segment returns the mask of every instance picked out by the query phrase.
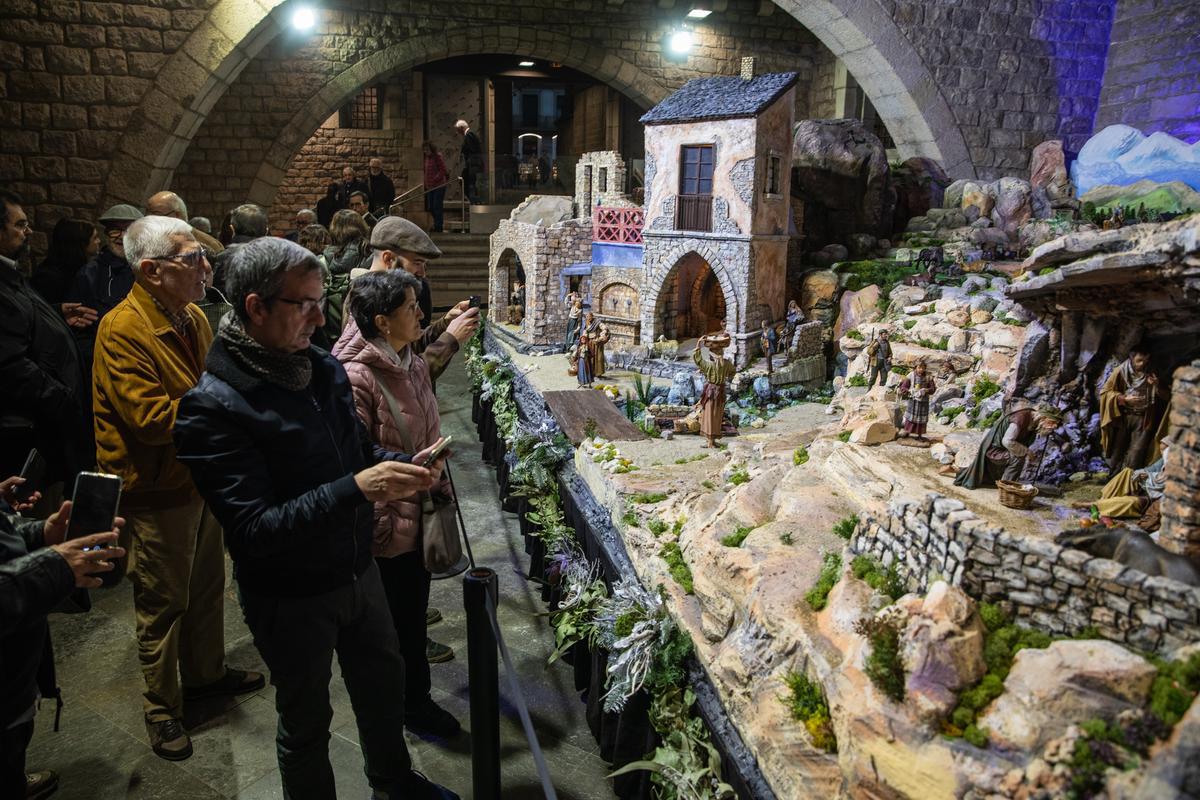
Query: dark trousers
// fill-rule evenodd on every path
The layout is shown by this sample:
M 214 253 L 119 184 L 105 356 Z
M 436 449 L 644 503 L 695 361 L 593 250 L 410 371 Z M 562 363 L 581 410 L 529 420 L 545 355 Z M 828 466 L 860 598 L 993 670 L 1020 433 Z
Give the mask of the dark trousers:
M 462 169 L 461 175 L 464 182 L 464 192 L 470 203 L 474 204 L 478 203 L 476 188 L 477 171 L 469 166 L 467 166 Z
M 871 364 L 868 377 L 867 388 L 869 389 L 874 385 L 877 378 L 879 379 L 880 385 L 886 385 L 890 368 L 890 363 L 876 361 Z
M 353 708 L 370 786 L 391 792 L 411 775 L 411 760 L 403 737 L 404 667 L 377 567 L 373 563 L 357 581 L 328 593 L 310 597 L 263 597 L 240 591 L 245 618 L 275 686 L 278 718 L 277 754 L 286 800 L 325 800 L 336 796 L 334 776 L 328 757 L 329 727 L 333 715 L 329 699 L 332 659 L 336 652 Z
M 0 730 L 0 797 L 9 798 L 24 798 L 26 790 L 25 760 L 27 747 L 33 735 L 34 722 L 31 720 L 14 727 Z
M 430 595 L 431 575 L 424 567 L 421 551 L 415 551 L 393 557 L 376 559 L 406 668 L 405 695 L 408 711 L 418 710 L 430 698 L 431 682 L 430 668 L 426 656 L 426 638 L 427 634 L 426 615 Z
M 445 194 L 447 190 L 446 185 L 429 192 L 426 199 L 427 210 L 431 213 L 433 220 L 433 232 L 442 232 L 444 225 L 444 214 L 443 210 Z

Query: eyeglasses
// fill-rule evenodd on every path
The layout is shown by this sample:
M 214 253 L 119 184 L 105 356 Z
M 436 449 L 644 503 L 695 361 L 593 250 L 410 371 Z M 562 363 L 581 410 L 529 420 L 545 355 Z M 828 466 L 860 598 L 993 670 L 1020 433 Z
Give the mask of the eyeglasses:
M 185 253 L 162 257 L 155 260 L 160 260 L 174 262 L 178 262 L 180 265 L 190 269 L 200 269 L 204 263 L 208 262 L 212 254 L 206 248 L 198 248 L 198 249 Z
M 319 309 L 323 310 L 326 298 L 324 296 L 317 298 L 294 299 L 281 297 L 270 298 L 273 300 L 285 303 L 299 308 L 302 315 L 306 316 L 311 315 L 314 311 Z

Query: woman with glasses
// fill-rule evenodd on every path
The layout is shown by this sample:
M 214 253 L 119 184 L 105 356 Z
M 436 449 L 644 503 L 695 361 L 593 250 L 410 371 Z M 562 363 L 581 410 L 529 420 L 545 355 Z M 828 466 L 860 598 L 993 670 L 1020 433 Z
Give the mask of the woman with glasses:
M 410 347 L 422 336 L 422 313 L 417 302 L 420 281 L 403 270 L 370 272 L 356 279 L 348 309 L 358 328 L 354 336 L 333 354 L 343 363 L 352 386 L 357 411 L 375 443 L 388 450 L 417 453 L 440 439 L 440 417 L 425 361 Z M 415 495 L 403 499 L 375 504 L 375 533 L 372 551 L 376 557 L 406 665 L 405 726 L 412 732 L 447 738 L 459 732 L 459 722 L 432 700 L 426 638 L 430 580 L 419 544 L 422 513 L 421 496 Z M 449 498 L 450 484 L 444 479 L 431 493 Z

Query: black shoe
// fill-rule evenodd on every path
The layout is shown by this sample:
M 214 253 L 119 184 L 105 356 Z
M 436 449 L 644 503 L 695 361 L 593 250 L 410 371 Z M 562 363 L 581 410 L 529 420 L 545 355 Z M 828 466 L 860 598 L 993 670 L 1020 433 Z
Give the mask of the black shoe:
M 450 661 L 454 658 L 454 651 L 450 647 L 427 638 L 426 651 L 426 656 L 428 663 L 442 663 Z
M 432 607 L 428 607 L 426 613 L 426 625 L 432 625 L 441 621 L 443 617 L 439 609 Z
M 166 760 L 173 761 L 181 761 L 190 757 L 193 752 L 192 744 L 180 721 L 176 719 L 168 719 L 158 722 L 146 722 L 147 730 L 152 748 L 156 755 Z
M 446 739 L 456 736 L 461 730 L 460 724 L 454 716 L 439 706 L 432 699 L 428 699 L 417 708 L 405 711 L 405 726 L 411 733 L 433 736 Z
M 230 696 L 256 691 L 265 687 L 265 678 L 263 674 L 256 672 L 239 670 L 227 667 L 225 675 L 213 683 L 198 687 L 184 687 L 183 693 L 185 700 L 196 700 L 208 697 L 225 695 Z
M 428 800 L 461 800 L 459 795 L 447 788 L 429 781 L 425 776 L 414 770 L 407 778 L 401 781 L 390 792 L 376 788 L 372 790 L 372 800 Z
M 26 773 L 26 787 L 25 800 L 41 800 L 52 794 L 58 787 L 59 779 L 58 774 L 52 771 L 47 770 L 31 773 Z

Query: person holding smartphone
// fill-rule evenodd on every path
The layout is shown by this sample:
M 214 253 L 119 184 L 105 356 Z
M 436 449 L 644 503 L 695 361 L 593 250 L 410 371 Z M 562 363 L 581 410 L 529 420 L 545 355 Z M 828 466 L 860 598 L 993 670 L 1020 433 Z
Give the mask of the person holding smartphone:
M 422 336 L 422 313 L 417 304 L 418 280 L 403 269 L 365 274 L 356 281 L 350 309 L 359 333 L 334 354 L 345 368 L 352 387 L 356 409 L 374 443 L 387 449 L 415 452 L 437 444 L 441 439 L 438 407 L 425 362 L 410 346 Z M 448 739 L 460 731 L 459 721 L 432 700 L 429 661 L 448 661 L 454 654 L 448 646 L 436 642 L 437 651 L 427 645 L 427 620 L 431 575 L 424 565 L 420 542 L 423 496 L 417 494 L 375 504 L 373 549 L 406 666 L 405 727 L 414 732 Z M 442 480 L 433 490 L 439 497 L 451 498 L 450 482 Z
M 330 719 L 329 685 L 335 653 L 354 709 L 368 780 L 377 796 L 414 800 L 458 798 L 456 794 L 414 772 L 404 736 L 405 665 L 373 553 L 373 504 L 395 501 L 432 488 L 440 480 L 441 460 L 420 467 L 432 448 L 410 456 L 373 445 L 356 413 L 351 385 L 340 362 L 311 342 L 323 322 L 323 268 L 311 251 L 283 239 L 265 238 L 245 244 L 231 260 L 226 292 L 235 310 L 222 321 L 199 384 L 181 400 L 173 432 L 180 457 L 224 528 L 245 619 L 271 675 L 279 721 L 276 744 L 284 796 L 298 800 L 336 797 L 335 781 L 328 751 Z
M 162 216 L 147 216 L 132 223 L 124 235 L 124 250 L 134 268 L 135 286 L 99 324 L 93 371 L 94 413 L 98 468 L 124 480 L 121 508 L 127 519 L 138 652 L 145 684 L 143 707 L 145 724 L 154 753 L 167 760 L 183 760 L 192 755 L 192 743 L 182 724 L 184 701 L 256 691 L 266 685 L 263 674 L 226 667 L 223 624 L 224 560 L 222 530 L 196 490 L 188 470 L 176 460 L 172 432 L 180 399 L 198 382 L 213 335 L 206 318 L 195 302 L 202 300 L 213 272 L 206 254 L 184 220 Z
M 71 502 L 66 502 L 45 520 L 27 519 L 13 512 L 10 502 L 18 502 L 12 491 L 22 480 L 11 477 L 0 483 L 0 575 L 0 685 L 5 688 L 0 694 L 0 798 L 41 796 L 54 790 L 58 780 L 54 772 L 44 771 L 26 775 L 25 753 L 33 732 L 38 690 L 38 669 L 48 645 L 47 614 L 77 588 L 93 588 L 101 584 L 97 576 L 113 569 L 113 561 L 125 555 L 117 544 L 118 530 L 125 521 L 117 517 L 112 530 L 100 531 L 64 542 L 71 511 Z M 17 506 L 25 510 L 41 497 L 36 492 Z

